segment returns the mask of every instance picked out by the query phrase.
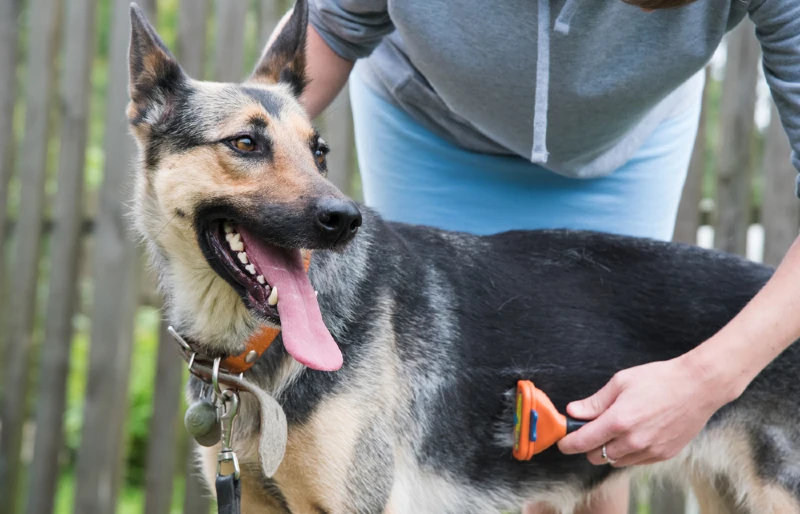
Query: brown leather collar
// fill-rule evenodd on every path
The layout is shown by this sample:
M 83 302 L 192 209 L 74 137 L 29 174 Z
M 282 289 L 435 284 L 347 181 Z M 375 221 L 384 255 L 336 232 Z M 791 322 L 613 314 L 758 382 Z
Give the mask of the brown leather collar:
M 237 355 L 233 355 L 223 358 L 220 363 L 220 367 L 229 373 L 235 375 L 242 373 L 250 369 L 254 363 L 258 360 L 274 341 L 281 331 L 275 328 L 264 326 L 248 342 L 244 351 Z M 303 264 L 307 274 L 310 266 L 311 251 L 303 251 Z

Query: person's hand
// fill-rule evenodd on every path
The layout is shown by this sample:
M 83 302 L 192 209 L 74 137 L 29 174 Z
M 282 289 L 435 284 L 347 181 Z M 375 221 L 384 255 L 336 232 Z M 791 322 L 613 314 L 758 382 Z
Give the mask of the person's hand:
M 672 360 L 647 364 L 618 372 L 600 391 L 585 400 L 569 403 L 567 413 L 574 418 L 594 420 L 586 426 L 562 439 L 557 445 L 564 454 L 587 453 L 588 460 L 596 465 L 608 464 L 600 454 L 605 443 L 608 458 L 617 461 L 612 465 L 619 467 L 653 463 L 671 458 L 680 452 L 700 431 L 714 412 L 737 395 L 730 395 L 730 388 L 722 387 L 718 380 L 702 369 L 692 365 L 686 356 Z

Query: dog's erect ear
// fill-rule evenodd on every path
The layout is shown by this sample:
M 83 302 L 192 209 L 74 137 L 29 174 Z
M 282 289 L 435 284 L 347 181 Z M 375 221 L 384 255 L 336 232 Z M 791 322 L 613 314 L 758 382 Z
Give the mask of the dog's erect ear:
M 273 35 L 249 80 L 250 81 L 271 84 L 282 82 L 290 85 L 295 95 L 300 97 L 306 84 L 306 57 L 305 53 L 308 16 L 308 9 L 307 0 L 297 0 L 287 22 L 279 25 L 277 37 Z
M 129 88 L 131 103 L 128 112 L 129 118 L 134 125 L 144 122 L 152 124 L 157 122 L 168 112 L 170 103 L 178 89 L 186 84 L 187 78 L 182 70 L 140 8 L 132 2 L 130 9 L 131 23 L 131 37 L 129 51 Z

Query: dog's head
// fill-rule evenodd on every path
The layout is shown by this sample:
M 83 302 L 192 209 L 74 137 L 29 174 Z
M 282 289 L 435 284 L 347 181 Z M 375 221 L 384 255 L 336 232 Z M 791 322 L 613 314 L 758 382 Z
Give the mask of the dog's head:
M 161 269 L 161 279 L 174 318 L 183 332 L 209 349 L 225 353 L 238 350 L 262 324 L 282 326 L 284 345 L 298 360 L 319 369 L 336 368 L 342 357 L 322 323 L 315 295 L 302 265 L 301 250 L 339 250 L 354 237 L 362 221 L 358 207 L 325 179 L 327 147 L 297 99 L 305 86 L 305 40 L 308 15 L 305 1 L 299 1 L 283 29 L 266 50 L 251 77 L 242 84 L 203 82 L 189 79 L 137 6 L 131 6 L 130 79 L 130 103 L 126 112 L 141 153 L 135 207 L 137 225 Z M 329 342 L 318 342 L 327 335 Z

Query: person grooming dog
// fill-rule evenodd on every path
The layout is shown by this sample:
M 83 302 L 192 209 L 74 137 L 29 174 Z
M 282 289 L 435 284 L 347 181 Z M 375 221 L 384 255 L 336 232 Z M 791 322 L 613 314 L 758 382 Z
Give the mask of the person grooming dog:
M 385 0 L 317 0 L 311 3 L 307 48 L 309 83 L 301 99 L 312 117 L 321 113 L 349 79 L 365 201 L 388 219 L 480 234 L 509 230 L 560 227 L 595 230 L 670 240 L 698 123 L 704 77 L 702 71 L 726 33 L 748 15 L 756 25 L 763 52 L 765 74 L 793 148 L 793 162 L 800 170 L 800 4 L 791 0 L 696 0 L 546 0 L 491 3 L 448 0 L 392 2 Z M 570 416 L 597 420 L 559 443 L 564 453 L 586 453 L 591 463 L 627 466 L 660 461 L 678 454 L 718 408 L 738 397 L 757 373 L 800 336 L 800 247 L 796 242 L 768 285 L 726 328 L 683 357 L 621 371 L 597 394 L 568 406 Z M 627 486 L 587 509 L 596 513 L 625 513 Z

